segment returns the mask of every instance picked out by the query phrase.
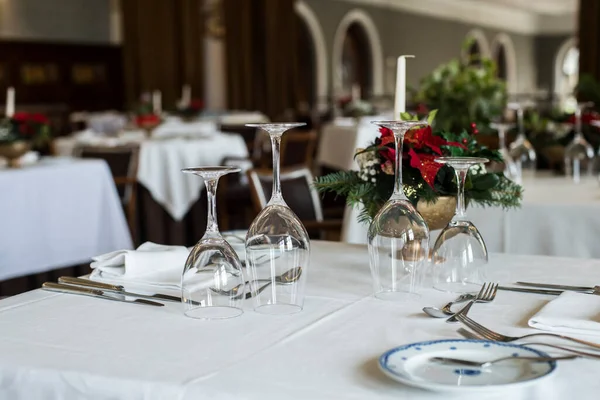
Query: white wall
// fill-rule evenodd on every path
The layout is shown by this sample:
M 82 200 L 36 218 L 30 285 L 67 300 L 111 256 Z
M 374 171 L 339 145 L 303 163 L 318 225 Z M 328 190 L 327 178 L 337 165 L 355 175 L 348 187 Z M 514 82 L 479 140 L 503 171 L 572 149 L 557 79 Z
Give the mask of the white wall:
M 11 40 L 44 41 L 61 41 L 83 43 L 102 43 L 107 44 L 111 43 L 111 0 L 0 0 L 0 39 Z

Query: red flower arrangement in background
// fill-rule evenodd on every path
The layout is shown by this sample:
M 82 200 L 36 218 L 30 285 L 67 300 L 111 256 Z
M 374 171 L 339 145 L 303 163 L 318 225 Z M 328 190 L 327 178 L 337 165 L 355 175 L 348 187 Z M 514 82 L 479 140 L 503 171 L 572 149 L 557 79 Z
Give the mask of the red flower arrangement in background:
M 3 127 L 2 134 L 0 138 L 1 142 L 20 140 L 32 141 L 36 143 L 42 143 L 50 138 L 50 121 L 44 114 L 36 113 L 16 112 L 11 118 L 7 119 L 2 123 Z
M 600 119 L 600 114 L 594 111 L 588 111 L 582 113 L 581 120 L 583 125 L 591 125 L 592 121 L 599 121 Z M 568 119 L 567 122 L 571 124 L 575 124 L 576 123 L 576 119 L 574 114 L 571 114 Z

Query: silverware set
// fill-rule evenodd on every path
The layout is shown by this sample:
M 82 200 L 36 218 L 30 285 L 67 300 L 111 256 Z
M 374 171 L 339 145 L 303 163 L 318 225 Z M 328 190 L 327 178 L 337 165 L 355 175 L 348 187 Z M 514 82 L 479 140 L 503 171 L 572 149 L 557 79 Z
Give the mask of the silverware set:
M 158 306 L 164 306 L 160 301 L 174 302 L 181 303 L 182 299 L 180 297 L 157 293 L 151 294 L 138 293 L 127 291 L 122 285 L 116 285 L 74 277 L 59 277 L 58 283 L 50 282 L 46 282 L 41 286 L 44 290 L 62 293 L 82 295 L 109 300 L 141 305 Z M 278 284 L 287 285 L 296 282 L 300 277 L 302 273 L 302 267 L 295 267 L 276 277 L 274 281 L 269 279 L 259 279 L 251 281 L 247 281 L 228 290 L 224 290 L 215 288 L 210 288 L 213 292 L 230 296 L 234 299 L 249 299 L 258 295 L 272 284 Z M 245 287 L 252 287 L 251 283 L 264 283 L 256 289 L 245 291 Z
M 600 359 L 600 353 L 593 353 L 549 343 L 537 342 L 521 342 L 522 340 L 534 337 L 549 337 L 568 341 L 600 351 L 600 344 L 560 334 L 544 332 L 538 332 L 517 336 L 511 336 L 502 334 L 484 326 L 467 316 L 468 312 L 475 303 L 486 303 L 494 300 L 499 290 L 513 291 L 549 295 L 559 295 L 565 290 L 595 295 L 600 295 L 600 286 L 589 287 L 523 282 L 515 283 L 525 287 L 511 287 L 501 286 L 496 283 L 487 282 L 482 285 L 481 289 L 477 295 L 469 294 L 463 294 L 440 309 L 435 307 L 426 307 L 422 310 L 430 316 L 437 318 L 446 318 L 446 322 L 459 322 L 469 329 L 459 328 L 457 332 L 468 339 L 487 340 L 506 343 L 518 341 L 523 345 L 532 346 L 542 346 L 571 353 L 571 355 L 552 357 L 530 357 L 523 360 L 534 362 L 568 360 L 582 357 L 596 359 Z M 514 357 L 492 360 L 485 362 L 474 361 L 441 357 L 431 359 L 435 362 L 484 368 L 496 363 L 505 361 Z M 452 305 L 466 302 L 470 302 L 456 313 L 451 310 Z

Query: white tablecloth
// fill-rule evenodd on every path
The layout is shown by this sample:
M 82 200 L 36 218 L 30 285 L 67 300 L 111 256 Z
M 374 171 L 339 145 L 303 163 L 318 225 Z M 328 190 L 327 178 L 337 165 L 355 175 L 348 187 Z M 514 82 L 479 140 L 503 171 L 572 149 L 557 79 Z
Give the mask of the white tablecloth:
M 596 180 L 590 180 L 577 184 L 564 177 L 540 177 L 524 181 L 524 198 L 521 208 L 507 211 L 500 208 L 484 208 L 477 206 L 469 207 L 467 215 L 480 231 L 490 252 L 590 258 L 600 258 L 600 248 L 597 244 L 600 233 L 600 186 Z M 348 208 L 345 213 L 342 240 L 351 243 L 366 243 L 367 225 L 357 223 L 358 210 Z M 440 231 L 432 232 L 431 246 Z
M 181 173 L 182 168 L 220 165 L 224 157 L 248 157 L 248 151 L 242 136 L 235 134 L 227 134 L 218 132 L 209 138 L 192 140 L 178 139 L 163 141 L 156 141 L 152 140 L 143 142 L 141 146 L 137 180 L 148 189 L 154 199 L 176 220 L 181 220 L 190 208 L 199 198 L 202 192 L 203 182 L 200 177 Z
M 201 321 L 183 317 L 181 304 L 171 303 L 162 308 L 130 305 L 79 296 L 52 293 L 38 290 L 0 301 L 0 398 L 13 400 L 28 399 L 162 399 L 260 400 L 279 399 L 446 399 L 450 396 L 410 388 L 389 380 L 377 368 L 379 354 L 395 346 L 418 341 L 460 337 L 456 332 L 458 326 L 424 316 L 420 309 L 425 305 L 441 305 L 453 296 L 428 289 L 420 299 L 412 303 L 395 303 L 378 300 L 370 296 L 371 286 L 366 247 L 313 241 L 312 263 L 308 278 L 306 308 L 296 315 L 275 317 L 248 311 L 238 318 L 222 321 Z M 555 282 L 579 284 L 600 281 L 600 261 L 528 256 L 493 255 L 491 277 L 502 282 L 547 280 L 550 275 Z M 595 399 L 599 390 L 598 361 L 576 360 L 560 363 L 555 374 L 534 387 L 451 398 L 528 400 L 565 399 Z M 501 291 L 493 303 L 473 307 L 470 315 L 477 321 L 508 334 L 517 334 L 534 331 L 526 326 L 528 318 L 540 309 L 552 297 Z
M 357 148 L 364 148 L 370 145 L 379 135 L 379 127 L 371 123 L 371 121 L 390 119 L 383 116 L 362 117 L 357 123 L 354 119 L 342 118 L 323 126 L 319 142 L 317 157 L 317 163 L 321 166 L 341 170 L 358 169 L 358 166 L 354 160 L 354 155 Z
M 240 135 L 215 131 L 202 138 L 190 139 L 192 138 L 170 137 L 185 133 L 189 136 L 193 135 L 190 127 L 201 129 L 215 126 L 214 123 L 200 122 L 187 124 L 165 123 L 157 128 L 159 137 L 164 139 L 135 139 L 140 145 L 139 165 L 137 177 L 138 181 L 148 189 L 154 199 L 176 220 L 181 220 L 190 208 L 200 197 L 203 184 L 201 178 L 181 173 L 181 168 L 219 165 L 225 157 L 236 157 L 245 158 L 249 157 L 247 147 L 243 139 Z M 77 143 L 87 143 L 97 145 L 113 146 L 133 141 L 133 137 L 121 136 L 117 138 L 97 137 L 91 140 L 88 136 L 83 139 L 71 137 L 62 139 L 54 143 L 59 155 L 72 155 Z M 194 135 L 201 136 L 201 130 Z
M 39 163 L 19 169 L 0 170 L 0 219 L 2 227 L 0 231 L 0 281 L 12 278 L 87 262 L 95 255 L 123 248 L 132 248 L 132 243 L 119 198 L 109 170 L 105 162 L 93 160 L 55 159 L 42 159 Z

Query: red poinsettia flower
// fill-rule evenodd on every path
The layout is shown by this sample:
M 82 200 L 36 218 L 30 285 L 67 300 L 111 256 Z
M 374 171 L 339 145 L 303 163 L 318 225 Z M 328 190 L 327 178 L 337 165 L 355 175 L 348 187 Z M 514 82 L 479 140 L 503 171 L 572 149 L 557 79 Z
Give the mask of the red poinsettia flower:
M 590 125 L 592 121 L 595 121 L 600 120 L 600 115 L 596 112 L 592 111 L 590 112 L 586 112 L 582 113 L 582 117 L 581 118 L 582 124 L 586 125 Z M 576 123 L 575 115 L 574 114 L 569 117 L 568 122 L 572 124 Z
M 49 122 L 48 118 L 44 115 L 40 113 L 32 113 L 29 118 L 33 122 L 39 124 L 48 124 Z
M 12 119 L 17 122 L 19 123 L 23 123 L 28 121 L 30 117 L 28 113 L 22 112 L 17 112 L 13 115 Z
M 147 126 L 151 126 L 156 125 L 160 123 L 160 117 L 154 114 L 148 114 L 144 115 L 140 115 L 136 117 L 136 123 L 137 125 L 142 127 Z
M 435 178 L 442 165 L 434 161 L 436 157 L 435 155 L 420 153 L 422 154 L 417 154 L 413 148 L 409 149 L 410 163 L 411 167 L 418 169 L 421 173 L 424 180 L 433 188 L 434 184 Z
M 203 109 L 204 105 L 202 100 L 196 99 L 194 99 L 190 101 L 190 108 L 194 110 L 199 110 Z

